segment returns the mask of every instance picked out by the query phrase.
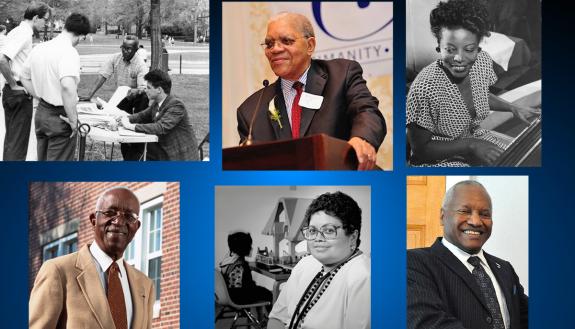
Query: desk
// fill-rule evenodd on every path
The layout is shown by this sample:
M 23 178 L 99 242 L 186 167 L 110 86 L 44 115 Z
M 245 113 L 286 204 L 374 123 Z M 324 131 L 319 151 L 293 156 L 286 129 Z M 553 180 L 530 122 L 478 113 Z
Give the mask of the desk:
M 113 143 L 145 143 L 144 147 L 143 160 L 146 160 L 147 147 L 147 143 L 152 142 L 157 142 L 159 138 L 155 135 L 143 134 L 140 136 L 121 136 L 118 131 L 113 131 L 107 130 L 93 126 L 91 126 L 88 135 L 92 140 L 96 141 L 100 141 L 105 143 L 109 142 L 112 143 L 112 152 L 110 158 L 112 161 L 113 151 Z
M 273 298 L 272 301 L 272 305 L 276 301 L 279 295 L 279 288 L 280 284 L 287 281 L 290 275 L 291 274 L 282 273 L 276 274 L 259 267 L 257 267 L 255 262 L 250 262 L 249 265 L 251 270 L 274 280 L 273 288 L 272 293 Z

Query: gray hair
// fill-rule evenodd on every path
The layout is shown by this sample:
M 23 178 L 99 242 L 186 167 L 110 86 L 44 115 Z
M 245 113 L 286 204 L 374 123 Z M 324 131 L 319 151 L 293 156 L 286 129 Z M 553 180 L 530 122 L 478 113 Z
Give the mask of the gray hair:
M 116 190 L 124 190 L 128 191 L 134 195 L 138 201 L 139 203 L 139 200 L 135 194 L 130 188 L 123 186 L 117 186 L 109 188 L 108 188 L 101 193 L 96 202 L 95 206 L 95 210 L 100 210 L 99 208 L 103 201 L 104 197 L 105 196 L 110 192 Z
M 292 21 L 296 24 L 297 29 L 307 38 L 311 37 L 315 37 L 314 29 L 311 23 L 307 17 L 301 14 L 288 12 L 280 12 L 280 13 L 270 18 L 269 21 L 271 21 L 282 18 L 286 18 Z
M 443 199 L 442 205 L 442 209 L 445 209 L 448 204 L 450 204 L 455 195 L 456 189 L 460 186 L 474 186 L 481 187 L 489 198 L 490 203 L 491 203 L 491 199 L 488 192 L 482 184 L 474 180 L 466 180 L 458 182 L 449 189 L 447 191 Z

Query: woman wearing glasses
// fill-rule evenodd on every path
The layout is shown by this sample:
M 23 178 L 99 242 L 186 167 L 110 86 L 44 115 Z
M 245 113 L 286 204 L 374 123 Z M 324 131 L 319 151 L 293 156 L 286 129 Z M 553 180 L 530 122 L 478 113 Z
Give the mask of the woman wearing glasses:
M 298 328 L 313 329 L 327 328 L 334 329 L 359 329 L 370 328 L 370 259 L 359 250 L 361 225 L 361 210 L 355 200 L 340 192 L 323 194 L 314 200 L 307 209 L 304 222 L 309 225 L 301 229 L 311 255 L 301 259 L 294 268 L 290 277 L 280 294 L 269 316 L 268 329 L 283 328 L 294 329 Z
M 485 3 L 481 0 L 450 0 L 446 2 L 440 2 L 430 15 L 431 30 L 438 43 L 436 50 L 440 55 L 440 59 L 424 68 L 417 76 L 410 88 L 407 100 L 407 135 L 411 150 L 410 164 L 424 166 L 450 166 L 493 165 L 508 144 L 487 130 L 480 128 L 481 122 L 487 117 L 491 110 L 508 112 L 528 124 L 527 117 L 538 113 L 535 109 L 513 105 L 490 93 L 488 88 L 498 80 L 493 68 L 493 62 L 489 55 L 479 47 L 482 38 L 489 35 L 489 15 Z

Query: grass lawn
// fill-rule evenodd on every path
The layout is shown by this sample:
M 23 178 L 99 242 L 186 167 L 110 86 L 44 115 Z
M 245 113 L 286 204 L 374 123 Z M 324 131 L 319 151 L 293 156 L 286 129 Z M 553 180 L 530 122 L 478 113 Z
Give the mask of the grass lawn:
M 172 74 L 172 94 L 181 100 L 185 105 L 190 117 L 196 136 L 198 143 L 204 138 L 209 131 L 209 75 L 180 75 Z M 93 144 L 91 152 L 89 154 L 91 141 L 87 140 L 87 147 L 86 160 L 104 160 L 104 154 L 108 154 L 105 158 L 109 158 L 110 146 L 105 149 L 103 143 L 98 142 Z M 79 96 L 88 94 L 93 87 L 98 76 L 97 74 L 86 74 L 81 76 L 81 80 L 78 89 Z M 116 89 L 115 85 L 110 78 L 98 91 L 95 95 L 107 101 Z M 113 160 L 123 160 L 119 148 L 119 147 L 115 147 Z M 209 156 L 209 143 L 204 148 L 204 156 Z

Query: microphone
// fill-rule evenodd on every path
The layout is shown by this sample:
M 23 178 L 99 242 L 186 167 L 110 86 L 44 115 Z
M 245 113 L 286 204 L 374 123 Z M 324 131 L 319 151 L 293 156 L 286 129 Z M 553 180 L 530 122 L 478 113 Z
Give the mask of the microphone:
M 248 135 L 246 139 L 243 143 L 240 144 L 240 146 L 248 146 L 253 144 L 252 132 L 254 123 L 256 116 L 259 111 L 260 105 L 264 93 L 265 87 L 269 86 L 269 81 L 265 78 L 262 83 L 263 83 L 264 88 L 259 96 L 255 111 L 254 112 L 251 119 L 249 127 L 249 131 Z

